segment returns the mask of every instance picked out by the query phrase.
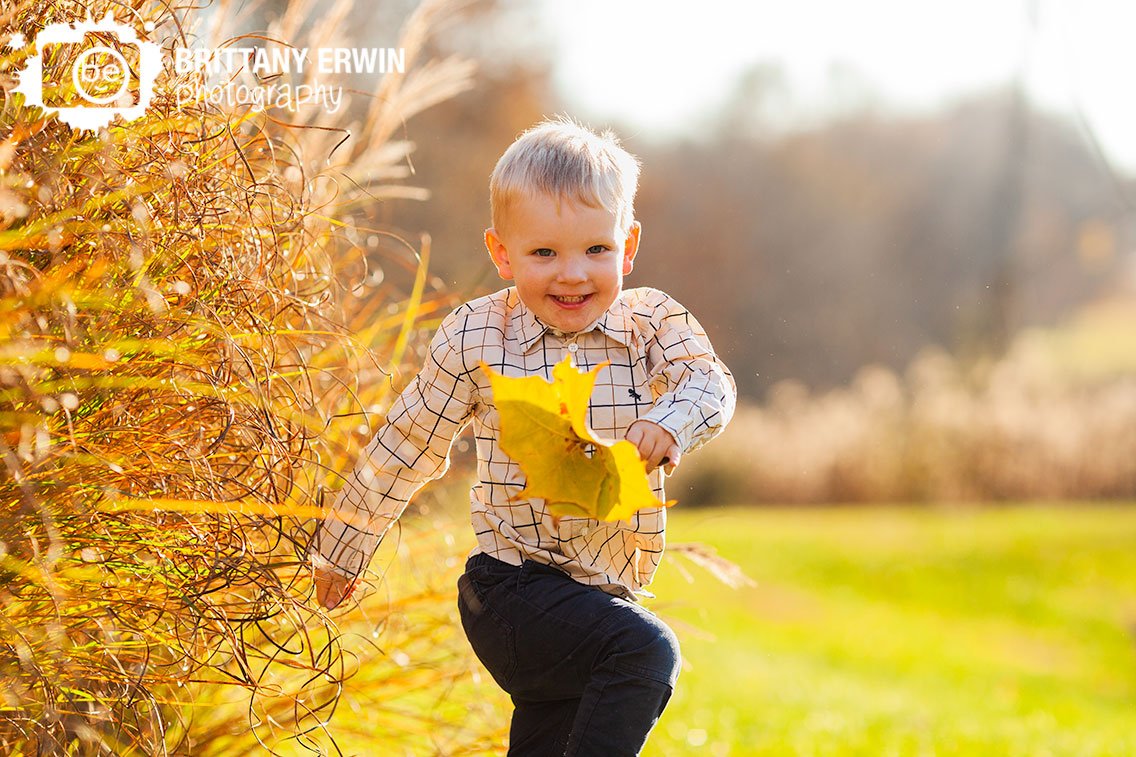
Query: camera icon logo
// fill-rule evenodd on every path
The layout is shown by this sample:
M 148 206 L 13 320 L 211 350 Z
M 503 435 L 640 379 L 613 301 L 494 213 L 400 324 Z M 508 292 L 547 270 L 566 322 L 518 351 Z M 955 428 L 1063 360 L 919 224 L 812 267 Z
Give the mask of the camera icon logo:
M 109 11 L 101 21 L 88 20 L 72 24 L 55 23 L 47 26 L 36 36 L 36 53 L 21 72 L 19 85 L 13 90 L 23 93 L 27 103 L 57 114 L 59 118 L 73 128 L 94 131 L 107 126 L 117 115 L 128 121 L 141 117 L 152 99 L 154 83 L 163 66 L 159 45 L 140 39 L 133 28 L 117 22 Z M 48 70 L 61 73 L 53 80 L 45 80 L 45 58 L 49 61 Z

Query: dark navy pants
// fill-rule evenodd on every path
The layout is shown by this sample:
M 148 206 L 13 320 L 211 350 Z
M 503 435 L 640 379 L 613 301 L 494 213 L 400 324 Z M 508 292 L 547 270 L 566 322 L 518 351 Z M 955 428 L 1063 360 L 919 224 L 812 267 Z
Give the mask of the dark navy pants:
M 465 632 L 477 656 L 514 703 L 508 756 L 548 757 L 555 755 L 610 757 L 638 755 L 673 691 L 680 666 L 679 646 L 673 631 L 656 616 L 639 605 L 577 582 L 556 568 L 529 560 L 518 568 L 482 553 L 470 557 L 458 582 L 460 615 Z

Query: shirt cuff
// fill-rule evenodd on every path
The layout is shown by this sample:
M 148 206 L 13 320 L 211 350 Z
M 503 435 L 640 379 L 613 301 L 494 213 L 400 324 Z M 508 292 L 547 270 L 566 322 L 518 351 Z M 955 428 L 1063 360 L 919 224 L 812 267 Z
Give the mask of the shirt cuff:
M 310 556 L 315 567 L 329 570 L 349 579 L 354 579 L 364 570 L 374 548 L 373 544 L 376 540 L 374 536 L 350 527 L 336 520 L 330 518 L 322 522 L 310 551 Z

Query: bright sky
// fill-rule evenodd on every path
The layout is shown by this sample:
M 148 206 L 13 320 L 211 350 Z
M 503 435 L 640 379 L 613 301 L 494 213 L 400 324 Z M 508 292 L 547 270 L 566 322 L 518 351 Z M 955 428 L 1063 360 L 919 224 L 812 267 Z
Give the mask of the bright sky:
M 832 72 L 838 68 L 854 71 L 881 104 L 892 109 L 927 108 L 964 93 L 1006 83 L 1027 59 L 1026 83 L 1032 101 L 1048 110 L 1072 114 L 1077 101 L 1108 154 L 1119 167 L 1136 173 L 1136 1 L 1123 0 L 677 0 L 539 0 L 558 47 L 554 55 L 556 83 L 586 118 L 616 120 L 656 132 L 677 133 L 693 130 L 729 95 L 736 74 L 757 63 L 773 63 L 783 68 L 801 119 L 822 115 L 832 98 Z M 1036 25 L 1030 22 L 1030 6 L 1036 9 Z

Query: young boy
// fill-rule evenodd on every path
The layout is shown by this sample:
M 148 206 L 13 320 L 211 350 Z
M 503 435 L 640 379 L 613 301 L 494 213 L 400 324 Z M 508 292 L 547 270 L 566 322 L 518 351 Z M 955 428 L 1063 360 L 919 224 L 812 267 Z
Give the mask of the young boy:
M 691 314 L 662 291 L 646 288 L 622 291 L 622 277 L 632 271 L 642 229 L 632 216 L 639 166 L 610 133 L 598 134 L 567 120 L 545 121 L 521 135 L 501 157 L 490 179 L 492 227 L 485 231 L 485 244 L 500 276 L 516 285 L 462 305 L 442 322 L 421 371 L 391 407 L 386 424 L 368 445 L 318 533 L 315 546 L 317 597 L 329 609 L 339 604 L 413 494 L 426 481 L 446 472 L 451 441 L 472 420 L 476 433 L 479 481 L 471 490 L 472 523 L 478 542 L 458 583 L 459 613 L 473 650 L 514 703 L 508 755 L 638 755 L 673 690 L 681 663 L 673 631 L 636 601 L 659 564 L 664 545 L 665 510 L 649 508 L 619 523 L 550 515 L 544 501 L 516 497 L 526 484 L 523 472 L 499 447 L 500 421 L 481 361 L 507 376 L 540 375 L 550 380 L 552 367 L 569 354 L 581 370 L 610 362 L 599 374 L 589 407 L 589 424 L 603 438 L 631 440 L 647 464 L 652 489 L 664 502 L 662 466 L 670 473 L 684 454 L 718 434 L 733 414 L 736 392 L 732 377 Z

